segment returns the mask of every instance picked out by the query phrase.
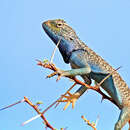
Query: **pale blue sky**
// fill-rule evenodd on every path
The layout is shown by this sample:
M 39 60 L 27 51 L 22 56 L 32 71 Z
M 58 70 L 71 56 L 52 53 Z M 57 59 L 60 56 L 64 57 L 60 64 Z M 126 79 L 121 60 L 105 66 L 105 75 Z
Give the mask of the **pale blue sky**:
M 0 74 L 0 87 L 1 91 L 0 96 L 1 102 L 0 107 L 10 104 L 21 99 L 26 96 L 34 102 L 41 100 L 44 104 L 40 107 L 45 109 L 47 105 L 51 104 L 56 98 L 67 90 L 72 83 L 68 81 L 68 79 L 63 78 L 57 83 L 55 82 L 55 78 L 49 79 L 45 79 L 45 76 L 51 72 L 50 70 L 43 69 L 36 65 L 35 59 L 50 59 L 54 47 L 54 45 L 44 32 L 41 25 L 43 21 L 50 19 L 62 18 L 75 29 L 81 40 L 82 40 L 104 58 L 112 65 L 116 68 L 120 66 L 124 66 L 119 71 L 125 81 L 130 84 L 130 33 L 130 0 L 57 0 L 0 0 L 0 14 L 1 18 L 0 23 Z M 56 128 L 67 127 L 69 128 L 66 130 L 91 130 L 91 128 L 86 125 L 80 117 L 83 115 L 92 121 L 96 121 L 97 115 L 100 115 L 100 119 L 97 128 L 99 130 L 112 130 L 119 116 L 119 110 L 112 104 L 108 101 L 104 101 L 100 104 L 101 96 L 93 91 L 90 91 L 84 94 L 78 101 L 74 110 L 72 110 L 70 106 L 65 112 L 63 109 L 64 104 L 62 104 L 56 109 L 52 109 L 45 114 L 50 123 Z M 0 112 L 0 130 L 43 130 L 43 125 L 41 119 L 38 119 L 23 127 L 19 124 L 36 115 L 35 111 L 26 104 L 20 104 L 7 110 Z M 69 69 L 69 66 L 64 63 L 59 52 L 57 51 L 53 62 L 62 69 Z M 126 126 L 123 130 L 127 130 Z

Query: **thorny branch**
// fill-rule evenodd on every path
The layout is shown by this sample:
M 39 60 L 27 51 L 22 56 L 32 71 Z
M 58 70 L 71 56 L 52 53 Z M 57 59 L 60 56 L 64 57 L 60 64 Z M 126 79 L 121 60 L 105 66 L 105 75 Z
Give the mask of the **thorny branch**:
M 73 82 L 74 80 L 76 84 L 84 85 L 85 86 L 89 89 L 91 89 L 97 92 L 102 95 L 102 100 L 106 99 L 110 101 L 114 104 L 117 105 L 115 101 L 111 98 L 102 92 L 100 88 L 101 84 L 108 78 L 116 71 L 119 69 L 120 69 L 120 67 L 118 68 L 111 73 L 107 76 L 98 84 L 94 86 L 87 85 L 87 84 L 79 80 L 75 77 L 67 77 L 73 80 Z M 59 73 L 56 72 L 60 69 L 58 68 L 52 63 L 46 63 L 45 61 L 45 63 L 39 60 L 36 61 L 38 61 L 37 65 L 42 66 L 42 67 L 50 69 L 54 71 L 54 74 L 53 72 L 50 76 L 49 74 L 50 77 L 55 75 Z
M 55 130 L 55 128 L 53 128 L 44 116 L 44 113 L 49 110 L 52 106 L 56 105 L 56 107 L 59 103 L 59 101 L 63 99 L 66 95 L 70 93 L 70 91 L 74 86 L 78 84 L 86 86 L 89 89 L 91 89 L 101 94 L 102 96 L 102 100 L 105 99 L 107 99 L 116 105 L 117 105 L 114 100 L 103 93 L 100 88 L 101 84 L 108 78 L 116 71 L 120 68 L 117 69 L 104 78 L 100 83 L 94 86 L 87 85 L 87 84 L 79 80 L 75 77 L 67 77 L 71 79 L 75 82 L 67 91 L 67 92 L 60 96 L 62 97 L 59 98 L 50 105 L 42 112 L 41 113 L 38 107 L 38 105 L 34 105 L 27 97 L 24 97 L 24 99 L 13 104 L 8 106 L 1 109 L 0 110 L 0 111 L 8 108 L 20 103 L 25 102 L 31 106 L 38 114 L 38 115 L 23 123 L 23 125 L 24 125 L 39 117 L 41 117 L 42 118 L 44 122 L 43 123 L 45 124 L 46 128 L 51 128 L 49 129 Z M 52 62 L 49 63 L 48 61 L 44 61 L 44 62 L 37 60 L 39 62 L 36 64 L 45 68 L 47 68 L 54 71 L 55 72 L 48 76 L 49 77 L 53 77 L 51 76 L 58 75 L 60 78 L 60 74 L 58 73 L 60 69 L 55 66 Z M 92 124 L 82 116 L 82 118 L 86 121 L 88 122 L 86 123 L 96 130 L 96 128 L 94 128 L 93 124 Z M 59 77 L 58 81 L 60 79 Z M 130 125 L 130 120 L 129 123 Z
M 38 107 L 38 105 L 34 105 L 28 98 L 24 96 L 24 101 L 32 107 L 37 113 L 41 115 L 41 119 L 42 118 L 44 122 L 42 122 L 46 125 L 45 126 L 53 130 L 55 130 L 50 124 L 44 116 L 40 111 Z
M 24 99 L 21 100 L 12 104 L 5 107 L 1 109 L 0 110 L 1 111 L 14 106 L 20 103 L 21 103 L 25 102 L 33 108 L 40 116 L 43 120 L 44 125 L 45 123 L 46 128 L 51 128 L 49 129 L 54 130 L 56 129 L 51 126 L 53 125 L 50 125 L 50 124 L 47 120 L 43 114 L 45 114 L 39 111 L 41 110 L 37 107 L 42 103 L 40 102 L 36 103 L 36 105 L 33 104 L 28 98 L 24 96 Z M 31 121 L 32 120 L 29 120 L 25 122 L 21 125 L 24 125 Z M 38 117 L 35 117 L 33 118 L 34 121 L 34 118 L 36 119 Z
M 66 92 L 65 94 L 61 95 L 61 97 L 59 98 L 50 105 L 42 112 L 37 115 L 38 116 L 33 117 L 30 119 L 24 122 L 23 125 L 24 125 L 40 117 L 41 117 L 42 114 L 46 114 L 44 113 L 47 112 L 50 108 L 56 104 L 55 108 L 56 107 L 59 105 L 59 100 L 61 100 L 67 93 L 68 95 L 68 93 L 76 84 L 75 82 Z

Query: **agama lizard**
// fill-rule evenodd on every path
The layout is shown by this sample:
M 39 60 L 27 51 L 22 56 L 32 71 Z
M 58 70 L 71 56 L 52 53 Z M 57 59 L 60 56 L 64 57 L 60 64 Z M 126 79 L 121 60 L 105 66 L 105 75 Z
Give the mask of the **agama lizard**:
M 114 70 L 111 65 L 110 65 L 103 59 L 92 50 L 79 39 L 75 32 L 65 21 L 60 19 L 55 19 L 57 20 L 49 20 L 45 22 L 42 24 L 43 28 L 47 34 L 52 40 L 56 45 L 60 39 L 60 43 L 58 46 L 60 52 L 63 58 L 65 63 L 70 63 L 72 69 L 67 71 L 63 71 L 59 74 L 62 76 L 75 76 L 79 75 L 85 80 L 83 81 L 89 85 L 90 85 L 92 80 L 96 81 L 98 83 Z M 124 125 L 128 122 L 130 122 L 130 90 L 126 83 L 125 82 L 121 77 L 118 72 L 114 72 L 108 79 L 107 78 L 101 86 L 110 96 L 116 103 L 116 104 L 121 111 L 119 118 L 115 126 L 114 130 L 121 130 Z M 67 98 L 67 102 L 70 100 L 75 102 L 87 89 L 85 86 L 81 86 L 75 93 L 71 95 Z

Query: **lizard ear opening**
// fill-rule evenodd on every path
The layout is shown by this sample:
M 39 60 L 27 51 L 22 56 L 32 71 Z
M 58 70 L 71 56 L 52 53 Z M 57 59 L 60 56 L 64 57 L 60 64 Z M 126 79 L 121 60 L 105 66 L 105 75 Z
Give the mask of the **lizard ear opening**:
M 73 38 L 72 37 L 69 38 L 72 42 Z

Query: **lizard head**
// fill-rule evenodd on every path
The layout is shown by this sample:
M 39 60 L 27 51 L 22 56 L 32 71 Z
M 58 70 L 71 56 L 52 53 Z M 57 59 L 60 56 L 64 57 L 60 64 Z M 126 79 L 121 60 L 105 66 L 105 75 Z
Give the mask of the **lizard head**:
M 69 63 L 69 58 L 71 55 L 72 51 L 76 49 L 77 46 L 76 41 L 77 39 L 78 41 L 78 38 L 74 30 L 68 25 L 67 24 L 64 20 L 60 19 L 55 19 L 57 20 L 50 20 L 43 22 L 42 26 L 45 31 L 49 37 L 50 37 L 53 41 L 57 46 L 57 44 L 60 39 L 60 45 L 59 43 L 58 47 L 62 55 L 65 62 L 68 63 Z

